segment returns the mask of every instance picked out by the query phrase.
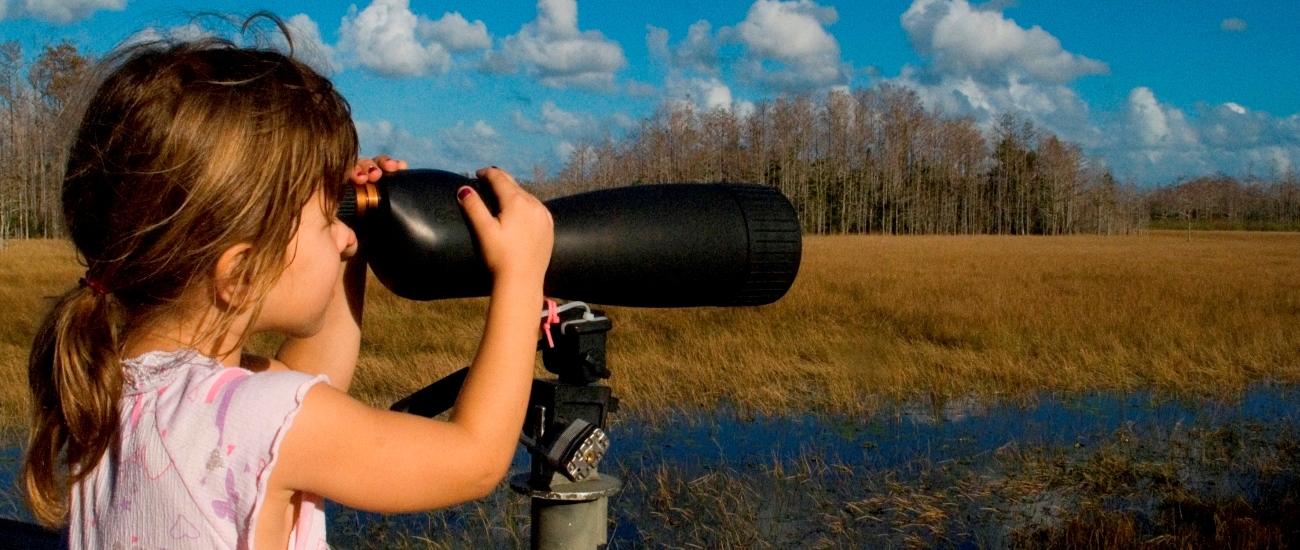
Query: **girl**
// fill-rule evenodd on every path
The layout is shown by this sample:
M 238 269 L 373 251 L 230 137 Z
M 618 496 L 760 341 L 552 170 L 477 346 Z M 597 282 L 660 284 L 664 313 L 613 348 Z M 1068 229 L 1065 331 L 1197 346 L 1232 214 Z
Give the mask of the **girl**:
M 352 507 L 386 513 L 436 508 L 483 497 L 506 473 L 522 425 L 534 361 L 538 310 L 553 238 L 550 216 L 543 205 L 495 167 L 478 171 L 501 199 L 500 215 L 494 217 L 469 187 L 457 191 L 494 278 L 484 334 L 450 421 L 442 422 L 370 408 L 346 395 L 358 352 L 365 269 L 352 231 L 333 217 L 345 181 L 364 182 L 405 165 L 384 157 L 354 165 L 358 142 L 348 106 L 327 80 L 293 58 L 269 50 L 240 48 L 225 40 L 209 38 L 186 43 L 152 43 L 133 46 L 107 59 L 111 71 L 91 98 L 70 152 L 62 199 L 68 230 L 88 268 L 80 285 L 63 295 L 38 331 L 28 368 L 35 413 L 22 475 L 29 507 L 45 524 L 65 523 L 72 548 L 324 548 L 323 496 Z M 249 358 L 240 353 L 249 335 L 265 330 L 288 337 L 274 359 Z

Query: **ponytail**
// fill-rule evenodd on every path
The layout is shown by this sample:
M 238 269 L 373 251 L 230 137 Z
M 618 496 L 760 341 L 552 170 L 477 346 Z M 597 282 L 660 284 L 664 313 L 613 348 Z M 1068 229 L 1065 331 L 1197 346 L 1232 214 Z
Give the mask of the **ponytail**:
M 115 296 L 84 284 L 64 294 L 43 321 L 36 335 L 29 361 L 29 384 L 33 393 L 33 411 L 28 447 L 20 475 L 26 504 L 37 519 L 46 526 L 57 526 L 65 522 L 68 509 L 69 488 L 89 475 L 118 435 L 119 417 L 118 402 L 122 394 L 121 341 L 123 319 Z

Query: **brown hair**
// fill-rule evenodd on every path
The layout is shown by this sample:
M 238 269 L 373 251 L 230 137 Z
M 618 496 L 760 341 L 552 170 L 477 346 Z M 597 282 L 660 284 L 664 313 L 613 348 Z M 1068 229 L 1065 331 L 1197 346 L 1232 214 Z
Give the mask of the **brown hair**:
M 207 38 L 185 42 L 163 41 L 135 44 L 118 50 L 101 64 L 107 74 L 89 101 L 70 150 L 62 196 L 66 224 L 92 282 L 66 292 L 44 320 L 35 339 L 28 367 L 34 407 L 29 444 L 21 475 L 29 508 L 41 522 L 56 526 L 66 518 L 69 488 L 92 471 L 118 436 L 119 402 L 123 391 L 122 350 L 129 335 L 162 319 L 183 314 L 190 289 L 208 289 L 220 254 L 237 243 L 252 243 L 252 250 L 234 269 L 239 291 L 234 308 L 203 327 L 201 339 L 226 334 L 236 316 L 250 311 L 256 316 L 265 295 L 285 267 L 288 246 L 298 225 L 301 211 L 315 193 L 323 191 L 330 216 L 357 152 L 357 140 L 348 105 L 327 79 L 299 61 L 271 49 L 239 47 L 225 39 Z M 281 28 L 285 26 L 273 16 L 260 14 Z

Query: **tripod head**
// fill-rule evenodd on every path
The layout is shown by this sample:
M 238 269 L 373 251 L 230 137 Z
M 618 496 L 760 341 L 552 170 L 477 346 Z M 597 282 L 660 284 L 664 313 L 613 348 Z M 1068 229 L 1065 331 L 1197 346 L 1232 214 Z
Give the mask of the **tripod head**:
M 532 464 L 529 485 L 535 488 L 549 487 L 557 473 L 573 483 L 589 477 L 609 448 L 609 439 L 605 434 L 608 413 L 617 411 L 618 399 L 612 396 L 612 390 L 599 382 L 611 375 L 606 363 L 606 334 L 612 327 L 612 321 L 601 311 L 581 302 L 570 302 L 549 312 L 554 322 L 548 323 L 547 332 L 539 342 L 545 368 L 559 378 L 534 380 L 527 414 L 520 442 L 531 452 Z M 391 410 L 429 417 L 436 416 L 452 407 L 468 372 L 467 366 L 393 404 Z

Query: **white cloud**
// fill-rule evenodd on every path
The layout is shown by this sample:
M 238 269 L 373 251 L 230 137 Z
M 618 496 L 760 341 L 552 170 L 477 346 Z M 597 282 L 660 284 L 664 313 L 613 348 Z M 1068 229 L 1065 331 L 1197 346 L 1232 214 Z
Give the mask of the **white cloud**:
M 730 87 L 714 76 L 707 78 L 690 78 L 684 79 L 670 78 L 667 85 L 669 97 L 674 100 L 687 102 L 702 111 L 707 111 L 719 108 L 727 110 L 733 110 L 734 102 Z
M 1179 177 L 1199 175 L 1210 171 L 1205 147 L 1201 143 L 1182 110 L 1159 103 L 1151 89 L 1140 86 L 1130 91 L 1123 116 L 1112 131 L 1113 142 L 1103 150 L 1109 164 L 1118 171 L 1141 181 L 1170 181 Z
M 617 113 L 604 117 L 598 117 L 587 113 L 568 111 L 560 108 L 552 102 L 548 101 L 543 104 L 539 113 L 534 117 L 527 116 L 521 111 L 515 111 L 512 116 L 516 126 L 524 132 L 552 136 L 568 142 L 593 142 L 601 140 L 605 137 L 637 126 L 639 122 L 622 113 Z
M 846 69 L 841 60 L 839 42 L 824 29 L 837 21 L 838 15 L 834 8 L 821 6 L 810 0 L 785 1 L 775 0 L 756 0 L 747 13 L 746 19 L 734 27 L 723 28 L 719 32 L 720 39 L 745 45 L 747 51 L 737 65 L 738 73 L 743 79 L 780 90 L 797 90 L 830 86 L 844 83 L 847 79 Z
M 336 60 L 336 54 L 334 48 L 322 41 L 318 24 L 305 14 L 297 14 L 290 18 L 286 22 L 294 42 L 293 52 L 294 57 L 304 62 L 323 74 L 330 74 L 338 71 L 342 68 Z
M 756 105 L 752 102 L 744 100 L 739 100 L 734 102 L 733 107 L 733 112 L 739 120 L 747 120 L 756 112 Z
M 568 161 L 577 148 L 574 144 L 568 141 L 560 141 L 554 146 L 553 151 L 556 157 L 560 162 L 564 163 Z
M 359 13 L 355 5 L 351 6 L 341 25 L 338 48 L 348 64 L 367 68 L 381 75 L 393 78 L 445 73 L 451 67 L 451 52 L 466 52 L 485 48 L 491 44 L 485 26 L 481 21 L 469 22 L 458 13 L 447 13 L 437 21 L 413 13 L 409 7 L 409 0 L 375 0 Z
M 1300 115 L 1279 118 L 1233 103 L 1200 106 L 1191 114 L 1159 101 L 1153 91 L 1144 86 L 1131 90 L 1122 116 L 1105 129 L 1112 140 L 1095 150 L 1120 174 L 1145 182 L 1168 182 L 1178 178 L 1221 172 L 1236 175 L 1264 175 L 1277 174 L 1300 165 Z
M 669 35 L 667 30 L 652 26 L 647 26 L 647 45 L 652 57 L 667 62 L 671 68 L 678 70 L 692 70 L 710 74 L 718 72 L 719 64 L 718 44 L 712 34 L 711 24 L 705 20 L 700 20 L 690 26 L 685 40 L 673 47 L 668 46 Z
M 1226 150 L 1241 150 L 1264 146 L 1286 141 L 1288 131 L 1266 113 L 1252 111 L 1236 103 L 1229 102 L 1218 106 L 1204 106 L 1200 109 L 1199 126 L 1202 137 L 1207 144 Z M 1296 139 L 1300 134 L 1289 136 Z
M 988 132 L 996 126 L 998 118 L 1005 113 L 1015 113 L 1025 116 L 1044 130 L 1085 147 L 1101 145 L 1105 137 L 1092 120 L 1090 110 L 1086 102 L 1070 86 L 1034 82 L 1023 75 L 1011 74 L 1001 86 L 982 82 L 969 75 L 950 75 L 906 66 L 900 75 L 885 81 L 912 89 L 927 107 L 952 115 L 970 115 Z
M 423 17 L 416 28 L 416 33 L 420 38 L 441 44 L 448 49 L 454 52 L 468 52 L 485 49 L 491 47 L 491 39 L 487 32 L 485 24 L 481 21 L 470 22 L 458 13 L 447 13 L 437 21 L 431 21 Z
M 538 133 L 556 136 L 563 135 L 572 135 L 577 132 L 586 132 L 597 126 L 596 117 L 583 113 L 575 113 L 558 108 L 554 102 L 548 101 L 543 104 L 538 120 L 531 120 L 518 110 L 514 112 L 514 120 L 521 130 L 531 133 Z
M 505 145 L 496 130 L 481 119 L 470 125 L 460 122 L 455 127 L 444 129 L 441 133 L 444 143 L 444 151 L 449 160 L 447 165 L 461 167 L 465 171 L 471 171 L 501 161 L 501 155 Z
M 1136 145 L 1147 148 L 1183 148 L 1195 145 L 1197 141 L 1195 134 L 1188 125 L 1184 114 L 1176 108 L 1162 106 L 1157 101 L 1151 89 L 1144 87 L 1139 87 L 1132 90 L 1129 94 L 1126 113 L 1128 125 L 1135 132 L 1128 135 L 1133 137 Z
M 52 23 L 66 25 L 88 18 L 95 12 L 100 10 L 121 11 L 126 7 L 126 0 L 0 0 L 0 19 L 14 19 L 33 18 Z
M 1107 138 L 1091 119 L 1089 107 L 1068 83 L 1081 75 L 1107 71 L 1105 63 L 1066 52 L 1056 38 L 1040 27 L 1025 29 L 1000 13 L 1006 3 L 986 3 L 974 8 L 967 0 L 915 0 L 900 20 L 915 50 L 930 59 L 930 64 L 919 67 L 905 67 L 898 77 L 884 80 L 913 89 L 927 106 L 951 114 L 973 116 L 982 127 L 990 131 L 1003 113 L 1016 113 L 1026 117 L 1042 129 L 1087 148 L 1103 146 Z
M 217 35 L 212 31 L 196 23 L 189 23 L 184 25 L 169 28 L 147 27 L 134 33 L 124 40 L 124 45 L 161 41 L 172 41 L 187 42 Z
M 431 138 L 414 136 L 409 130 L 395 125 L 386 119 L 375 121 L 354 121 L 360 142 L 361 157 L 370 157 L 381 153 L 406 160 L 414 167 L 438 167 L 436 147 Z
M 616 113 L 610 116 L 610 121 L 614 127 L 624 130 L 629 130 L 639 126 L 640 122 L 623 113 Z
M 670 61 L 672 53 L 668 45 L 669 39 L 669 35 L 668 30 L 651 25 L 647 25 L 647 35 L 646 40 L 647 48 L 652 58 L 664 61 Z
M 371 156 L 381 153 L 408 161 L 412 167 L 438 168 L 460 173 L 470 173 L 486 165 L 498 164 L 512 171 L 520 167 L 510 167 L 503 157 L 504 143 L 498 132 L 484 121 L 480 120 L 470 125 L 462 121 L 455 126 L 436 131 L 437 138 L 415 135 L 406 128 L 398 126 L 387 120 L 355 121 L 360 140 L 362 156 Z
M 967 0 L 915 0 L 900 19 L 917 53 L 933 58 L 933 68 L 946 74 L 971 76 L 986 83 L 1004 80 L 1011 73 L 1020 73 L 1037 82 L 1064 84 L 1084 75 L 1108 73 L 1109 69 L 1105 63 L 1065 51 L 1058 39 L 1038 26 L 1025 29 L 996 10 L 973 8 Z
M 578 31 L 576 0 L 538 0 L 538 17 L 520 28 L 519 32 L 504 39 L 499 50 L 489 52 L 483 61 L 483 70 L 496 73 L 512 73 L 522 69 L 545 86 L 557 88 L 580 88 L 614 92 L 614 75 L 627 64 L 621 46 L 598 31 Z
M 1220 25 L 1220 29 L 1225 32 L 1244 32 L 1248 30 L 1248 24 L 1242 19 L 1233 17 L 1223 20 Z
M 653 97 L 658 93 L 658 89 L 653 85 L 646 83 L 633 80 L 629 80 L 626 84 L 626 94 L 632 97 Z

